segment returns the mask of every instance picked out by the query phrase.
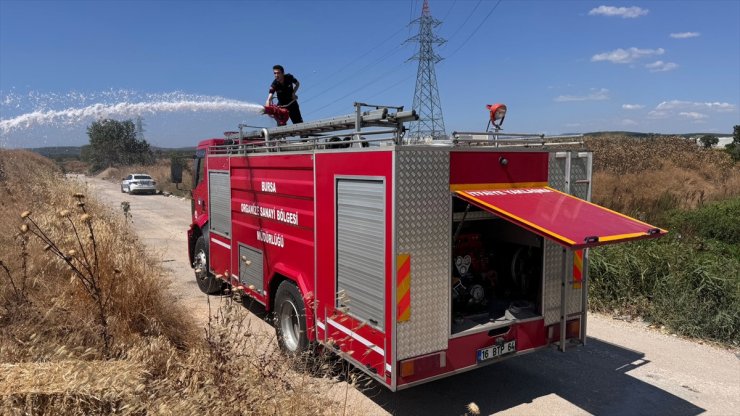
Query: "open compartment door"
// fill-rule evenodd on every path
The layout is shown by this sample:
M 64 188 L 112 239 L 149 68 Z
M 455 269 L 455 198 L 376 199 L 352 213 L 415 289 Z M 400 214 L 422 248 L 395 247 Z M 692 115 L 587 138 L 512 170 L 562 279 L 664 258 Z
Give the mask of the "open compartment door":
M 570 249 L 576 250 L 584 248 L 648 238 L 655 238 L 665 235 L 667 231 L 627 216 L 548 187 L 537 187 L 533 188 L 463 190 L 455 192 L 458 197 L 482 209 L 490 212 L 530 231 Z

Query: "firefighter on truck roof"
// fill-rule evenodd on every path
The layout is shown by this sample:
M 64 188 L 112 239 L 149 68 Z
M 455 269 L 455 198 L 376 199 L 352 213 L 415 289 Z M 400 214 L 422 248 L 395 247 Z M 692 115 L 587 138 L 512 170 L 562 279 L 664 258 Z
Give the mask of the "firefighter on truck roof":
M 292 123 L 297 124 L 303 122 L 298 103 L 296 93 L 300 85 L 299 81 L 291 74 L 285 74 L 284 69 L 281 65 L 273 65 L 273 73 L 275 78 L 271 85 L 265 106 L 271 106 L 273 95 L 277 93 L 278 105 L 286 108 L 289 112 Z

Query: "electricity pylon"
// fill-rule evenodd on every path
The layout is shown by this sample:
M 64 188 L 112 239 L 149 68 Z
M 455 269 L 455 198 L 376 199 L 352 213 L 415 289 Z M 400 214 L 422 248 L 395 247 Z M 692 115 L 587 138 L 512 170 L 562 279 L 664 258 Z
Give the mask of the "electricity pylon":
M 415 36 L 410 38 L 405 42 L 419 42 L 419 50 L 410 60 L 419 60 L 413 106 L 419 116 L 419 120 L 411 124 L 409 137 L 413 140 L 440 139 L 446 138 L 445 129 L 436 79 L 435 64 L 443 59 L 433 51 L 433 45 L 441 45 L 447 41 L 433 34 L 433 29 L 443 22 L 431 17 L 428 0 L 424 0 L 421 16 L 409 24 L 419 23 L 419 33 Z

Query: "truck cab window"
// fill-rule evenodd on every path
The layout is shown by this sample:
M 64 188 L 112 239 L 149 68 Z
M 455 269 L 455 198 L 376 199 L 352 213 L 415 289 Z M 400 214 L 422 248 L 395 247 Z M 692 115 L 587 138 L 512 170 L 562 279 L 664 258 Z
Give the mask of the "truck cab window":
M 197 187 L 203 180 L 205 176 L 205 160 L 201 157 L 199 157 L 195 159 L 195 180 L 194 187 Z

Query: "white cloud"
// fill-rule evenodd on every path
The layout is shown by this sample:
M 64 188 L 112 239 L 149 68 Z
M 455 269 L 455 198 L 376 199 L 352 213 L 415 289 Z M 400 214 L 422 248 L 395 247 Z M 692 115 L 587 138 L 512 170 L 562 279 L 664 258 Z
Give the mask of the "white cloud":
M 624 18 L 636 18 L 648 14 L 649 10 L 634 6 L 632 7 L 622 7 L 606 6 L 602 5 L 589 11 L 589 15 L 617 16 Z
M 635 121 L 630 119 L 626 119 L 622 120 L 621 124 L 627 126 L 633 126 L 639 124 Z
M 628 49 L 619 48 L 612 51 L 594 55 L 591 59 L 592 62 L 604 61 L 608 61 L 613 63 L 622 64 L 630 63 L 643 57 L 661 55 L 665 53 L 664 48 L 652 49 L 641 49 L 632 47 Z
M 559 102 L 588 101 L 592 101 L 609 100 L 609 90 L 604 88 L 598 89 L 592 88 L 590 93 L 586 95 L 581 96 L 567 95 L 562 95 L 555 98 L 554 97 L 554 101 Z
M 622 107 L 623 109 L 630 110 L 636 110 L 643 109 L 644 107 L 644 105 L 636 104 L 623 104 Z
M 690 120 L 695 123 L 703 123 L 711 116 L 706 113 L 724 113 L 737 111 L 737 105 L 723 102 L 696 102 L 676 100 L 660 102 L 653 110 L 648 113 L 648 118 L 655 119 L 682 118 L 680 119 Z
M 664 119 L 669 117 L 671 112 L 659 110 L 653 110 L 648 113 L 648 118 L 655 119 Z
M 644 65 L 652 72 L 664 72 L 673 70 L 678 68 L 678 64 L 671 62 L 663 62 L 661 59 L 652 63 Z
M 696 112 L 680 112 L 679 115 L 685 118 L 696 121 L 708 118 L 708 115 Z
M 671 38 L 678 39 L 684 39 L 697 37 L 701 36 L 699 32 L 683 32 L 681 33 L 672 33 L 669 35 Z
M 722 112 L 732 112 L 737 110 L 736 105 L 722 102 L 694 102 L 676 100 L 664 101 L 657 105 L 655 111 L 681 111 L 700 110 Z

